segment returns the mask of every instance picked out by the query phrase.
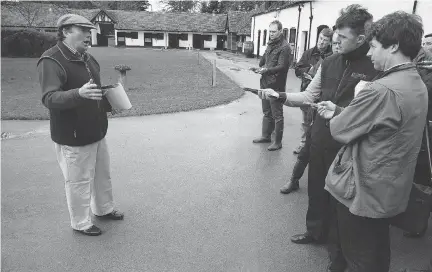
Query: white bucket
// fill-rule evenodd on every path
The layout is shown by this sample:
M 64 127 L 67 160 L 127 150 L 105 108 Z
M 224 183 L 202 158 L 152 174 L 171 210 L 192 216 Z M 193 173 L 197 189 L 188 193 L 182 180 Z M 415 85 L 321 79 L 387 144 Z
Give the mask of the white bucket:
M 117 84 L 101 87 L 103 91 L 113 109 L 124 110 L 130 109 L 132 106 L 130 101 L 121 83 L 115 83 Z

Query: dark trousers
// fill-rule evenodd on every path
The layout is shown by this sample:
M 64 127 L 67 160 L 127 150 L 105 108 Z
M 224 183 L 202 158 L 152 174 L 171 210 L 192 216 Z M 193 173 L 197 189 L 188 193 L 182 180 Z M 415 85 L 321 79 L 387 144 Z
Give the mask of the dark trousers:
M 332 213 L 328 243 L 329 257 L 331 262 L 330 271 L 344 271 L 344 268 L 348 267 L 348 272 L 385 272 L 389 271 L 391 250 L 390 252 L 389 219 L 376 219 L 357 216 L 349 212 L 347 207 L 331 197 L 331 205 Z
M 263 117 L 262 136 L 266 138 L 270 138 L 272 133 L 276 128 L 276 133 L 280 132 L 280 135 L 283 131 L 284 124 L 283 107 L 283 103 L 278 100 L 268 100 L 262 99 L 262 108 L 264 116 Z
M 330 204 L 329 200 L 331 195 L 324 189 L 327 173 L 333 161 L 337 154 L 338 150 L 331 150 L 319 147 L 311 143 L 308 176 L 308 208 L 306 216 L 306 226 L 307 230 L 315 239 L 326 240 L 328 233 L 329 226 Z
M 304 145 L 300 151 L 297 157 L 297 160 L 294 166 L 291 178 L 292 181 L 296 181 L 300 180 L 304 173 L 305 169 L 309 163 L 310 155 L 311 140 L 310 137 L 310 127 L 306 132 L 306 139 Z

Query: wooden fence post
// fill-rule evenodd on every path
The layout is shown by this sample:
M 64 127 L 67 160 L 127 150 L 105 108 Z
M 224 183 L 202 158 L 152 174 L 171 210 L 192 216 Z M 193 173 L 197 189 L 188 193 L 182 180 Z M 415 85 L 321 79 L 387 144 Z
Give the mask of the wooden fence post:
M 213 87 L 216 86 L 216 70 L 217 72 L 216 67 L 216 61 L 214 58 L 213 62 L 212 77 L 212 85 Z

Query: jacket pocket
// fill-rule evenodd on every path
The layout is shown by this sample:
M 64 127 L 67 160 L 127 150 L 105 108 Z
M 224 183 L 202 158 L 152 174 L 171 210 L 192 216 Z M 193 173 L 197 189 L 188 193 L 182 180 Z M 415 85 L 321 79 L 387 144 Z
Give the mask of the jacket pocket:
M 340 156 L 347 155 L 345 146 L 339 152 L 332 164 L 328 172 L 326 179 L 326 184 L 329 189 L 335 194 L 340 197 L 348 200 L 353 198 L 356 194 L 355 176 L 353 170 L 353 162 L 351 156 L 342 162 Z

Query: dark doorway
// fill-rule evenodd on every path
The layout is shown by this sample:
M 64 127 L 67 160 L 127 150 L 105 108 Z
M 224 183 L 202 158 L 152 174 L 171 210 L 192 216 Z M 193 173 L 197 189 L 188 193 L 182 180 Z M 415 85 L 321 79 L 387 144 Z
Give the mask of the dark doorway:
M 259 58 L 260 54 L 260 49 L 261 43 L 260 45 L 261 37 L 261 30 L 258 30 L 258 34 L 257 47 L 257 58 Z
M 100 46 L 108 46 L 108 36 L 107 36 L 97 33 L 97 45 Z
M 330 28 L 326 25 L 321 25 L 317 27 L 317 32 L 316 43 L 316 45 L 319 37 L 320 32 L 324 29 L 327 28 Z
M 170 34 L 169 32 L 168 37 L 168 47 L 171 48 L 179 48 L 179 34 Z
M 198 34 L 193 34 L 193 48 L 198 49 L 203 49 L 204 47 L 204 41 L 202 37 L 202 35 Z
M 144 46 L 147 47 L 152 47 L 153 45 L 152 46 L 153 34 L 151 33 L 144 33 Z
M 106 23 L 98 22 L 100 33 L 97 33 L 97 45 L 100 46 L 108 46 L 108 40 L 110 37 L 114 37 L 114 24 L 110 23 Z
M 223 50 L 224 48 L 224 43 L 226 39 L 224 35 L 217 35 L 217 44 L 216 49 L 219 50 Z

